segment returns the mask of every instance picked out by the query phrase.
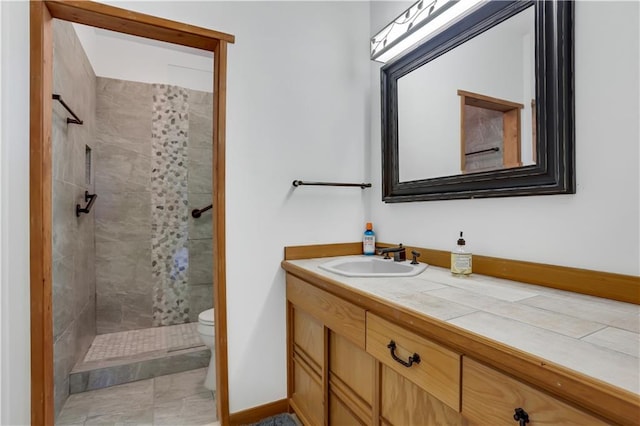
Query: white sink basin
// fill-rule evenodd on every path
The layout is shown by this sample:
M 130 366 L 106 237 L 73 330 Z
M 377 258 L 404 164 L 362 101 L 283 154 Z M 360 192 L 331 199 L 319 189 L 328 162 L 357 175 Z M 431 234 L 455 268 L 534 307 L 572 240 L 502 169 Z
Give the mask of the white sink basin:
M 337 259 L 318 265 L 321 269 L 341 275 L 349 277 L 406 277 L 415 276 L 423 272 L 428 265 L 424 263 L 420 263 L 413 265 L 408 261 L 396 262 L 391 259 L 387 260 L 370 256 L 361 256 L 363 257 Z

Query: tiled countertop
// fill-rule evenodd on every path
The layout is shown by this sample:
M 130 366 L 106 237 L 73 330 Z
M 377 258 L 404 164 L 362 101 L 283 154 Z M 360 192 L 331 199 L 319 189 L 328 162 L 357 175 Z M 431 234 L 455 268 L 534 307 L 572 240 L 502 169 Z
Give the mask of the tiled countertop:
M 403 308 L 438 319 L 526 352 L 640 395 L 640 306 L 533 285 L 474 274 L 468 277 L 454 277 L 448 269 L 430 266 L 418 276 L 407 278 L 357 278 L 345 277 L 321 269 L 317 266 L 334 258 L 321 258 L 286 261 L 294 265 L 357 290 L 389 301 Z

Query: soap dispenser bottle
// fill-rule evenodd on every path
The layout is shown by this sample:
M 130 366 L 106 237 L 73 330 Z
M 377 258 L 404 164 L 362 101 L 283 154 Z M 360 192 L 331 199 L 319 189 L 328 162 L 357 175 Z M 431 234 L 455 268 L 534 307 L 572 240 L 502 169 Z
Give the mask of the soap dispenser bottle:
M 363 236 L 363 253 L 366 255 L 375 255 L 375 234 L 373 230 L 372 223 L 367 221 L 366 225 L 366 229 Z
M 472 255 L 466 248 L 466 243 L 463 237 L 463 231 L 460 232 L 460 237 L 457 241 L 456 247 L 452 250 L 451 255 L 451 273 L 456 276 L 469 276 L 472 272 Z

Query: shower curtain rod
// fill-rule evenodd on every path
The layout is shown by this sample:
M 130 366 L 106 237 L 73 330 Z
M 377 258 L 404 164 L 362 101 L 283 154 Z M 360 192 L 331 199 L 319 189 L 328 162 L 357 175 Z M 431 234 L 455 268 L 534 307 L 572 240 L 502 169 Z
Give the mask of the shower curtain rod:
M 67 123 L 77 124 L 82 125 L 83 121 L 76 115 L 64 101 L 61 96 L 62 95 L 57 94 L 53 94 L 52 96 L 53 100 L 55 100 L 59 101 L 62 105 L 74 118 L 75 119 L 67 118 Z

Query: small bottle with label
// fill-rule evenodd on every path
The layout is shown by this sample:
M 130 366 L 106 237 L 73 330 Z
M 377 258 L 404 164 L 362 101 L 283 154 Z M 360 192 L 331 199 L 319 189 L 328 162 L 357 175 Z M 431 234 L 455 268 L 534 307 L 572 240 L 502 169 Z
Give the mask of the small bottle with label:
M 366 225 L 366 229 L 363 236 L 363 253 L 366 255 L 375 255 L 375 234 L 372 228 L 372 223 L 367 221 Z
M 460 232 L 460 237 L 457 242 L 457 246 L 452 250 L 451 255 L 451 273 L 456 276 L 469 276 L 472 272 L 472 254 L 466 250 L 466 243 L 463 237 L 463 232 Z

